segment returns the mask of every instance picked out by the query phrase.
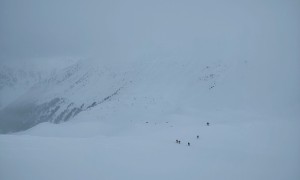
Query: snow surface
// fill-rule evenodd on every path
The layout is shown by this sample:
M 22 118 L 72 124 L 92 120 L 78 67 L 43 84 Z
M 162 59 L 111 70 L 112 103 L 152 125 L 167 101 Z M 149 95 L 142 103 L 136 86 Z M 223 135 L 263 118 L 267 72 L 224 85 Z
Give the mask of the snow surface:
M 267 179 L 278 180 L 284 179 L 295 180 L 299 179 L 300 175 L 299 169 L 300 165 L 299 121 L 295 119 L 284 120 L 279 118 L 261 116 L 239 112 L 214 113 L 206 115 L 201 118 L 185 116 L 184 114 L 175 114 L 163 120 L 149 122 L 133 123 L 121 127 L 120 124 L 107 124 L 94 121 L 73 121 L 57 125 L 43 123 L 23 133 L 11 135 L 0 135 L 0 179 L 11 180 L 45 180 L 62 179 L 66 180 L 97 179 L 191 179 L 236 179 L 263 180 Z M 176 139 L 181 140 L 181 144 L 175 144 Z M 206 121 L 210 121 L 210 126 L 206 126 Z M 187 142 L 191 142 L 191 146 L 187 146 Z M 199 135 L 199 140 L 195 137 Z
M 144 179 L 231 180 L 300 180 L 300 110 L 300 52 L 300 40 L 299 1 L 263 1 L 193 1 L 172 0 L 143 2 L 138 0 L 125 1 L 117 0 L 85 5 L 76 1 L 60 3 L 40 2 L 15 3 L 2 10 L 11 11 L 5 21 L 16 25 L 12 34 L 0 32 L 6 37 L 2 43 L 7 44 L 11 52 L 26 51 L 35 52 L 44 48 L 51 54 L 66 50 L 80 51 L 80 47 L 91 48 L 91 60 L 83 60 L 78 63 L 36 59 L 37 69 L 42 65 L 43 72 L 59 67 L 59 70 L 46 79 L 32 86 L 18 86 L 15 93 L 9 89 L 1 92 L 1 98 L 7 98 L 0 113 L 1 126 L 9 125 L 8 133 L 25 129 L 13 129 L 25 121 L 32 121 L 29 127 L 35 126 L 25 131 L 0 135 L 0 180 L 136 180 Z M 84 108 L 67 122 L 57 124 L 41 121 L 41 117 L 51 114 L 53 106 L 46 108 L 35 119 L 29 118 L 40 106 L 58 98 L 63 99 L 55 117 L 69 109 L 89 106 L 95 102 L 101 102 L 119 89 L 118 93 L 91 108 Z M 2 26 L 9 33 L 10 26 Z M 16 121 L 11 121 L 11 117 L 17 116 Z M 176 139 L 181 140 L 181 144 L 176 144 Z M 21 13 L 15 13 L 21 9 Z

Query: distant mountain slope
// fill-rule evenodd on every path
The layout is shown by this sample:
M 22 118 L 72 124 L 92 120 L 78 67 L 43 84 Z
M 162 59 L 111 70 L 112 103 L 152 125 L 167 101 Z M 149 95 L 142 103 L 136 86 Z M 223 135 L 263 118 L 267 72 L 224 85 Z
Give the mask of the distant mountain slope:
M 30 89 L 30 87 L 37 83 L 41 81 L 43 76 L 42 72 L 36 71 L 29 71 L 22 69 L 14 69 L 7 66 L 2 65 L 1 67 L 0 65 L 0 109 L 4 107 L 15 100 L 20 96 Z
M 0 109 L 2 109 L 17 99 L 28 91 L 31 87 L 37 83 L 41 82 L 46 79 L 50 76 L 54 76 L 59 70 L 71 65 L 78 61 L 78 58 L 70 58 L 63 57 L 59 58 L 39 58 L 25 59 L 21 62 L 14 60 L 5 60 L 0 62 Z
M 0 131 L 3 133 L 13 132 L 27 129 L 41 122 L 49 122 L 58 123 L 67 121 L 80 113 L 113 100 L 114 108 L 120 110 L 115 112 L 122 115 L 124 107 L 133 107 L 128 111 L 143 111 L 148 108 L 152 108 L 151 114 L 156 113 L 161 109 L 163 111 L 169 108 L 169 104 L 179 104 L 185 98 L 189 99 L 187 94 L 203 90 L 208 92 L 217 87 L 217 80 L 225 70 L 223 66 L 206 64 L 201 61 L 189 60 L 183 62 L 181 58 L 163 57 L 159 59 L 151 59 L 143 63 L 137 62 L 129 64 L 125 63 L 121 64 L 116 63 L 104 64 L 95 60 L 85 60 L 62 70 L 46 79 L 42 81 L 38 81 L 30 90 L 11 104 L 0 111 Z M 195 100 L 202 96 L 201 94 L 195 94 Z M 99 111 L 102 115 L 107 113 Z
M 100 67 L 89 66 L 89 64 L 85 64 L 79 63 L 62 70 L 56 74 L 53 74 L 48 78 L 42 81 L 39 79 L 27 92 L 5 108 L 0 113 L 0 122 L 1 132 L 12 132 L 27 129 L 39 123 L 47 121 L 55 123 L 63 122 L 68 120 L 80 112 L 89 109 L 110 99 L 118 93 L 124 85 L 124 79 L 118 78 L 116 74 L 111 72 L 107 69 Z M 111 80 L 111 83 L 106 82 Z M 34 83 L 28 85 L 29 87 Z

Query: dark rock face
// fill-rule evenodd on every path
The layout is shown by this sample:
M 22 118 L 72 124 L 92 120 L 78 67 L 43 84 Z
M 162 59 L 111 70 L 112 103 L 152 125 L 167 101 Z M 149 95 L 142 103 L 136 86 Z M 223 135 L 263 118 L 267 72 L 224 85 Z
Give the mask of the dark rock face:
M 10 106 L 0 111 L 0 133 L 9 133 L 16 132 L 28 129 L 40 123 L 45 122 L 50 122 L 57 123 L 61 122 L 66 121 L 73 117 L 83 110 L 79 107 L 77 107 L 72 103 L 66 107 L 66 101 L 62 98 L 55 98 L 43 104 L 37 104 L 39 105 L 33 103 L 29 104 L 17 105 Z
M 28 103 L 13 104 L 0 111 L 0 133 L 11 133 L 26 130 L 38 124 L 43 122 L 47 122 L 58 123 L 68 121 L 81 112 L 94 107 L 107 101 L 111 100 L 111 98 L 118 94 L 121 89 L 121 87 L 114 92 L 106 97 L 98 101 L 95 101 L 90 104 L 84 105 L 86 104 L 80 104 L 78 105 L 63 98 L 54 98 L 51 100 L 42 104 Z

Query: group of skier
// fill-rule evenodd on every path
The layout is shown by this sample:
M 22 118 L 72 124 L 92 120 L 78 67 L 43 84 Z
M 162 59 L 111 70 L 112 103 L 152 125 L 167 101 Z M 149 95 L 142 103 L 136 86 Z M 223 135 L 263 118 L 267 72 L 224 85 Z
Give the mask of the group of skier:
M 181 141 L 177 139 L 176 138 L 176 143 L 179 144 L 181 144 Z M 208 122 L 205 124 L 208 126 L 211 124 Z M 189 141 L 187 144 L 189 147 L 191 145 Z M 198 138 L 196 139 L 199 139 L 199 135 L 195 136 Z
M 176 143 L 181 144 L 181 141 L 180 140 L 176 140 Z M 187 145 L 190 146 L 190 142 L 188 142 Z M 199 137 L 200 136 L 197 136 L 197 140 Z

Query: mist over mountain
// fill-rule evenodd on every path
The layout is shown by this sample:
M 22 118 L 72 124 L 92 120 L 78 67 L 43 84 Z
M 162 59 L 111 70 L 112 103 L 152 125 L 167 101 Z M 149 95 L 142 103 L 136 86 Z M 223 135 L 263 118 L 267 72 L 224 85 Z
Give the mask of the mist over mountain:
M 23 179 L 213 179 L 299 179 L 300 151 L 299 137 L 300 95 L 300 0 L 209 0 L 154 0 L 150 1 L 142 0 L 83 1 L 79 0 L 0 0 L 0 179 L 14 180 Z
M 104 102 L 107 97 L 110 101 L 112 95 L 121 96 L 121 92 L 127 90 L 128 97 L 135 96 L 133 92 L 157 99 L 163 99 L 179 109 L 191 106 L 202 111 L 224 108 L 235 108 L 268 113 L 297 111 L 300 102 L 299 61 L 299 36 L 300 28 L 296 1 L 281 2 L 231 1 L 227 2 L 215 1 L 167 1 L 161 2 L 155 1 L 147 2 L 133 0 L 128 2 L 118 1 L 90 1 L 86 3 L 79 1 L 71 2 L 65 1 L 61 4 L 57 1 L 50 2 L 36 1 L 21 2 L 17 1 L 2 1 L 1 32 L 1 57 L 1 126 L 2 132 L 12 132 L 27 129 L 41 122 L 52 122 L 57 123 L 69 120 L 89 106 L 93 107 Z M 123 100 L 125 104 L 131 104 L 131 98 Z M 205 92 L 206 86 L 210 88 L 210 93 Z M 69 2 L 73 5 L 68 8 Z M 71 58 L 79 55 L 80 58 Z

